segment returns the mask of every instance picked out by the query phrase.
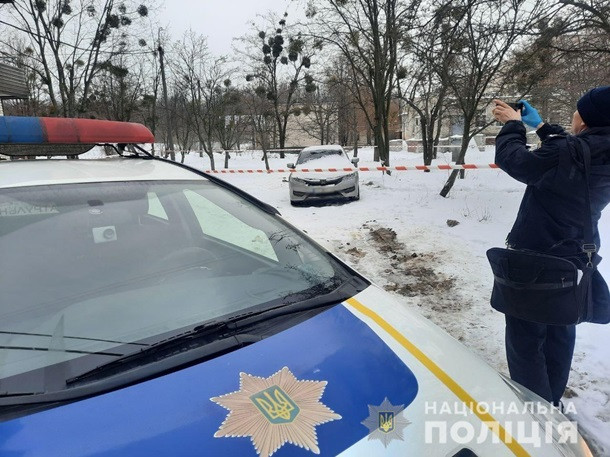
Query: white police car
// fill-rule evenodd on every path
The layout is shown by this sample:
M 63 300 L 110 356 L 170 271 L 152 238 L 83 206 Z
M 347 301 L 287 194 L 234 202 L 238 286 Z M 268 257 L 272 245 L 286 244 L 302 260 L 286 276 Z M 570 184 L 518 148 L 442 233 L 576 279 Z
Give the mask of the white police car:
M 0 117 L 0 153 L 11 157 L 75 155 L 101 143 L 116 143 L 123 156 L 97 160 L 12 160 L 0 161 L 0 455 L 37 457 L 110 456 L 307 456 L 313 454 L 355 456 L 591 456 L 583 440 L 562 416 L 531 393 L 498 374 L 430 322 L 407 309 L 283 220 L 276 210 L 228 184 L 185 166 L 149 156 L 143 149 L 136 154 L 123 153 L 125 143 L 152 143 L 153 137 L 144 126 L 109 121 Z

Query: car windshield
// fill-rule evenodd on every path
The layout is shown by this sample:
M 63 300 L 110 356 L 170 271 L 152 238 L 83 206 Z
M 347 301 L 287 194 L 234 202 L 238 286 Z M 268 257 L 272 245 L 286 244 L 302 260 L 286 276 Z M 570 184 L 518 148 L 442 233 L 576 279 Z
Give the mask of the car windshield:
M 297 160 L 297 164 L 302 164 L 310 161 L 329 157 L 336 161 L 342 159 L 347 160 L 342 151 L 338 149 L 318 149 L 314 150 L 305 150 L 301 151 L 299 155 Z
M 47 375 L 46 367 L 78 359 L 92 359 L 87 365 L 94 367 L 143 345 L 153 344 L 173 332 L 199 324 L 283 303 L 284 298 L 297 294 L 302 299 L 331 291 L 352 277 L 351 273 L 279 219 L 213 182 L 201 180 L 68 184 L 0 189 L 0 355 L 0 381 L 7 392 L 7 380 L 33 370 L 40 372 L 40 384 Z

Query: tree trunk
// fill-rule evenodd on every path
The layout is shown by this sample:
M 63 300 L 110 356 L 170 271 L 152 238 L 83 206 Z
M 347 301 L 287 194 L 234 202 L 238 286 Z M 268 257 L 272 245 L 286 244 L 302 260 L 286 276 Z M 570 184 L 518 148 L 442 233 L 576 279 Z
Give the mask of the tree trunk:
M 450 175 L 450 176 L 446 182 L 440 193 L 441 197 L 446 197 L 453 186 L 457 177 L 458 173 L 458 170 L 453 170 Z
M 283 122 L 281 122 L 283 121 L 278 119 L 278 134 L 279 140 L 280 156 L 281 160 L 285 158 L 284 150 L 283 152 L 285 146 L 287 119 Z
M 464 162 L 465 156 L 470 139 L 470 120 L 465 120 L 465 125 L 463 133 L 461 146 L 460 153 L 456 162 L 458 164 L 463 164 Z M 453 186 L 459 173 L 463 180 L 464 170 L 453 170 L 450 176 L 440 192 L 441 197 L 446 197 L 449 193 Z
M 380 124 L 375 125 L 375 161 L 381 161 L 381 166 L 389 166 L 389 142 L 384 137 L 384 130 L 388 131 L 387 128 Z
M 442 116 L 438 116 L 440 117 L 435 121 L 436 125 L 436 130 L 433 142 L 433 159 L 437 159 L 437 154 L 440 137 L 441 133 L 442 125 Z
M 389 130 L 389 121 L 386 115 L 381 130 L 380 128 L 382 134 L 381 139 L 382 144 L 380 144 L 381 148 L 382 148 L 380 152 L 380 157 L 382 161 L 382 165 L 389 167 L 390 165 L 390 154 L 389 143 L 390 139 Z
M 224 163 L 224 167 L 225 169 L 229 168 L 229 162 L 230 156 L 228 151 L 226 149 L 225 152 Z
M 270 168 L 268 160 L 268 157 L 267 152 L 265 147 L 263 145 L 263 162 L 264 160 L 266 170 L 269 170 Z
M 213 152 L 207 152 L 206 150 L 206 153 L 208 156 L 210 160 L 210 168 L 211 170 L 215 170 L 215 163 L 214 159 Z
M 429 136 L 429 127 L 428 129 L 429 124 L 426 120 L 420 117 L 422 138 L 423 156 L 424 165 L 430 165 L 432 160 L 432 142 Z

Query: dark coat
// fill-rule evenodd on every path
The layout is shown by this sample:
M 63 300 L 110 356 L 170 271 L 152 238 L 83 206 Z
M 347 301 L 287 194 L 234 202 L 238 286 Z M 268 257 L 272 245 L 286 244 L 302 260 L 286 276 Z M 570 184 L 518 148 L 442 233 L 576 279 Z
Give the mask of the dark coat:
M 519 249 L 527 249 L 558 255 L 578 254 L 584 241 L 583 230 L 586 212 L 584 169 L 580 155 L 570 143 L 570 138 L 561 127 L 546 124 L 538 130 L 543 146 L 534 150 L 529 150 L 526 145 L 525 127 L 520 121 L 510 121 L 502 129 L 496 139 L 496 164 L 511 176 L 527 185 L 516 220 L 507 238 L 507 245 Z M 591 153 L 590 194 L 594 241 L 599 248 L 600 242 L 597 225 L 602 211 L 610 201 L 610 127 L 599 127 L 586 130 L 578 136 L 589 145 Z
M 545 124 L 537 132 L 542 141 L 542 147 L 530 151 L 526 145 L 525 126 L 519 121 L 510 121 L 502 129 L 496 139 L 496 164 L 511 176 L 527 185 L 515 222 L 507 238 L 507 246 L 517 249 L 527 249 L 552 255 L 578 257 L 584 265 L 587 256 L 582 253 L 584 223 L 587 214 L 586 205 L 584 168 L 581 153 L 572 144 L 576 142 L 559 126 Z M 598 224 L 602 211 L 610 201 L 610 127 L 599 127 L 586 130 L 577 136 L 588 143 L 591 153 L 590 192 L 592 224 L 594 242 L 599 249 L 600 243 Z M 602 323 L 610 320 L 610 293 L 602 275 L 596 269 L 592 278 L 593 300 L 596 304 L 597 316 Z

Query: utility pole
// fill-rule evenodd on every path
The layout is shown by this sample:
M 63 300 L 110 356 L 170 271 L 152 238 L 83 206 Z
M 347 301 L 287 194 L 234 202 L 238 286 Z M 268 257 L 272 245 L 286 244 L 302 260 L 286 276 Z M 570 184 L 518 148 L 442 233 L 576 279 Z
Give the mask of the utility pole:
M 173 141 L 172 130 L 171 117 L 169 111 L 166 78 L 165 74 L 164 59 L 164 50 L 159 41 L 158 50 L 160 62 L 160 66 L 162 81 L 164 102 L 165 106 L 165 111 L 168 147 L 170 152 L 170 157 L 172 161 L 175 161 L 175 154 Z

